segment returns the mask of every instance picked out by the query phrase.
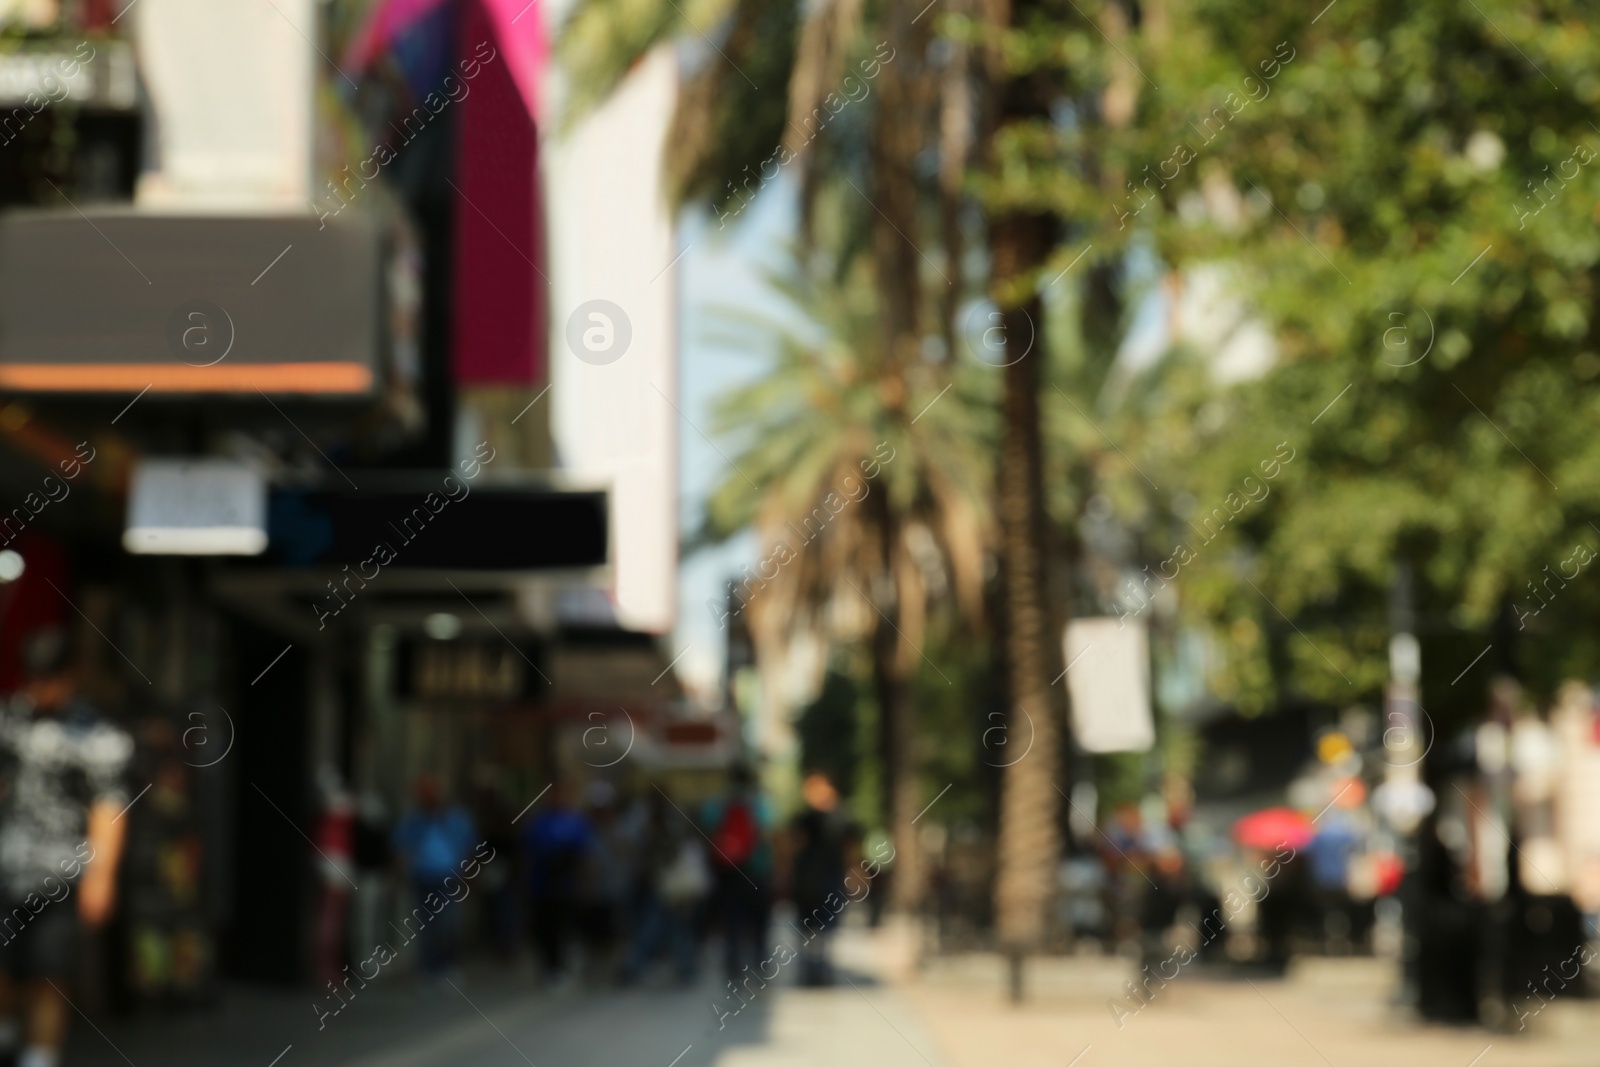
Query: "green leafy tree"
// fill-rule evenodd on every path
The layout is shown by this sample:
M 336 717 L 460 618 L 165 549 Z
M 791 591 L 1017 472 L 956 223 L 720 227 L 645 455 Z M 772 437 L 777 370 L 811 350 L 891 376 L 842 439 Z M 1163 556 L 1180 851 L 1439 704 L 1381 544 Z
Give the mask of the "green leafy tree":
M 1227 695 L 1259 708 L 1286 687 L 1332 702 L 1373 696 L 1386 675 L 1386 594 L 1402 567 L 1416 575 L 1426 653 L 1425 699 L 1444 719 L 1477 713 L 1490 670 L 1513 666 L 1544 690 L 1599 663 L 1592 619 L 1600 594 L 1586 561 L 1600 553 L 1600 445 L 1587 430 L 1600 399 L 1595 318 L 1600 132 L 1592 122 L 1600 91 L 1592 4 L 1425 3 L 1399 8 L 1347 0 L 1316 14 L 1205 2 L 1184 15 L 1183 38 L 1198 43 L 1160 67 L 1161 99 L 1148 121 L 1174 133 L 1148 159 L 1156 167 L 1139 220 L 1173 266 L 1223 262 L 1276 339 L 1277 365 L 1260 379 L 1226 390 L 1172 390 L 1166 415 L 1191 415 L 1189 431 L 1152 444 L 1147 461 L 1189 488 L 1204 515 L 1278 454 L 1292 454 L 1266 501 L 1248 506 L 1181 580 L 1187 606 L 1216 625 L 1228 666 L 1217 678 Z M 1496 648 L 1469 687 L 1450 683 L 1486 644 Z
M 1547 692 L 1565 675 L 1592 673 L 1600 657 L 1591 620 L 1600 600 L 1588 563 L 1600 545 L 1595 495 L 1600 462 L 1589 426 L 1600 368 L 1594 324 L 1599 133 L 1592 121 L 1600 90 L 1592 4 L 1425 3 L 1402 8 L 1342 0 L 1319 10 L 1216 3 L 1142 6 L 1137 31 L 1116 40 L 1114 5 L 1079 5 L 1105 36 L 1069 19 L 1040 23 L 1012 43 L 1011 54 L 1070 67 L 1055 115 L 1020 128 L 1009 140 L 997 191 L 1055 212 L 1066 239 L 1048 269 L 1087 246 L 1124 269 L 1141 252 L 1155 260 L 1175 304 L 1211 286 L 1271 335 L 1274 365 L 1252 380 L 1224 382 L 1215 344 L 1185 332 L 1155 369 L 1102 380 L 1093 404 L 1045 411 L 1056 462 L 1087 475 L 1057 482 L 1058 518 L 1089 494 L 1104 494 L 1138 543 L 1132 565 L 1169 576 L 1185 617 L 1212 630 L 1214 695 L 1251 710 L 1268 708 L 1287 690 L 1338 703 L 1376 697 L 1385 678 L 1388 594 L 1402 570 L 1415 574 L 1424 644 L 1424 701 L 1441 721 L 1478 712 L 1489 672 L 1510 667 Z M 1089 415 L 1115 447 L 1084 473 L 1078 461 Z M 1139 72 L 1129 123 L 1114 122 L 1117 69 Z M 1077 314 L 1095 315 L 1094 272 L 1082 276 Z M 1493 649 L 1469 682 L 1451 683 L 1487 645 Z

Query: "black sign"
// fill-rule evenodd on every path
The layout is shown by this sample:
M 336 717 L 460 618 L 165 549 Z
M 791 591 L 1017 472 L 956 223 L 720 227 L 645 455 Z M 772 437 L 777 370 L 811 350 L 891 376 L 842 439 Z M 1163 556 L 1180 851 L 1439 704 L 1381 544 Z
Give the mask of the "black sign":
M 375 582 L 386 568 L 446 570 L 522 571 L 593 568 L 607 563 L 607 500 L 604 491 L 566 491 L 509 487 L 469 481 L 457 473 L 405 475 L 403 490 L 391 476 L 387 484 L 367 491 L 325 488 L 310 490 L 274 489 L 269 496 L 267 553 L 260 559 L 276 565 L 341 568 L 346 565 L 365 582 Z M 384 482 L 381 474 L 352 471 L 358 485 Z

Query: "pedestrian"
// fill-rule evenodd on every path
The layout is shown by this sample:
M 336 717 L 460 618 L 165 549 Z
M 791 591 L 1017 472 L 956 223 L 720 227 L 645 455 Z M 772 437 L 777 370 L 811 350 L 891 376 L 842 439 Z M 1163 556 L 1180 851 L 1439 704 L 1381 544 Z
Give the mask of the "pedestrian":
M 585 965 L 593 982 L 604 982 L 614 972 L 633 875 L 633 843 L 617 815 L 617 791 L 609 782 L 595 779 L 585 788 L 584 807 L 592 835 L 582 865 L 576 915 L 576 928 L 585 949 Z
M 1138 805 L 1128 800 L 1116 805 L 1109 825 L 1102 837 L 1105 846 L 1099 850 L 1108 872 L 1111 894 L 1110 910 L 1113 944 L 1120 944 L 1142 940 L 1139 912 L 1145 886 L 1146 871 L 1150 864 L 1150 857 L 1146 851 L 1142 817 Z
M 352 854 L 356 882 L 361 891 L 351 898 L 349 958 L 360 960 L 368 957 L 379 943 L 387 940 L 390 934 L 385 925 L 392 912 L 393 831 L 382 796 L 374 789 L 362 793 L 357 803 L 352 839 Z
M 1309 891 L 1315 919 L 1315 932 L 1329 954 L 1350 952 L 1353 947 L 1352 935 L 1356 932 L 1356 905 L 1348 889 L 1351 858 L 1364 843 L 1354 816 L 1345 812 L 1331 810 L 1305 850 L 1308 866 Z
M 635 889 L 633 939 L 622 981 L 637 981 L 658 955 L 666 954 L 673 963 L 676 980 L 682 985 L 693 983 L 698 967 L 698 943 L 696 935 L 701 906 L 713 884 L 702 841 L 671 808 L 668 797 L 658 789 L 650 799 L 643 831 L 640 836 L 641 851 Z
M 0 958 L 0 1054 L 13 1055 L 23 1037 L 19 1067 L 58 1067 L 71 1009 L 66 998 L 77 972 L 82 931 L 102 927 L 113 911 L 129 801 L 122 777 L 133 752 L 132 739 L 79 695 L 71 645 L 62 629 L 45 629 L 28 636 L 21 649 L 25 681 L 19 693 L 0 709 L 0 879 L 5 915 Z M 20 1010 L 24 1024 L 20 1035 L 14 1017 Z
M 490 944 L 495 957 L 503 964 L 512 963 L 520 938 L 518 917 L 520 893 L 514 870 L 514 861 L 485 865 L 476 883 L 484 901 L 483 912 Z M 477 825 L 493 855 L 515 856 L 516 850 L 515 810 L 508 801 L 505 783 L 497 768 L 482 765 L 476 774 L 475 811 Z
M 1271 973 L 1278 975 L 1286 973 L 1291 958 L 1297 918 L 1306 912 L 1306 900 L 1304 863 L 1298 854 L 1281 862 L 1271 884 L 1256 904 L 1256 935 L 1265 948 L 1265 962 Z M 1264 860 L 1256 858 L 1251 865 L 1259 868 Z
M 580 884 L 584 864 L 593 839 L 593 831 L 586 817 L 573 805 L 571 790 L 562 782 L 551 787 L 549 801 L 524 830 L 522 841 L 526 862 L 530 908 L 530 927 L 547 985 L 557 991 L 564 991 L 570 986 L 569 947 L 576 923 Z
M 1155 969 L 1172 954 L 1173 946 L 1169 941 L 1169 932 L 1176 922 L 1179 910 L 1189 891 L 1185 858 L 1175 840 L 1166 840 L 1153 850 L 1147 882 L 1140 897 L 1138 909 L 1139 943 L 1141 964 Z
M 705 803 L 701 821 L 712 847 L 710 858 L 714 881 L 712 901 L 716 920 L 720 923 L 724 940 L 724 967 L 728 981 L 737 981 L 745 967 L 758 967 L 763 959 L 770 916 L 773 863 L 771 811 L 749 768 L 741 763 L 732 769 L 726 793 Z
M 847 854 L 859 833 L 840 809 L 839 795 L 829 776 L 816 769 L 805 776 L 800 789 L 804 807 L 794 820 L 790 832 L 792 855 L 789 877 L 789 893 L 805 937 L 800 947 L 799 983 L 806 986 L 829 986 L 834 980 L 827 947 L 847 898 L 845 876 L 849 861 Z
M 439 779 L 427 771 L 417 775 L 412 788 L 416 807 L 403 818 L 394 831 L 394 845 L 417 910 L 430 918 L 419 928 L 420 969 L 425 978 L 436 981 L 444 980 L 457 965 L 462 924 L 461 909 L 446 886 L 446 879 L 460 876 L 461 864 L 469 858 L 479 837 L 471 815 L 462 805 L 445 803 Z M 442 908 L 429 908 L 426 902 L 430 898 L 446 902 Z
M 354 856 L 355 809 L 338 769 L 326 763 L 317 772 L 321 806 L 313 833 L 319 864 L 320 895 L 314 949 L 319 983 L 336 983 L 341 979 L 347 947 L 349 919 L 349 897 Z

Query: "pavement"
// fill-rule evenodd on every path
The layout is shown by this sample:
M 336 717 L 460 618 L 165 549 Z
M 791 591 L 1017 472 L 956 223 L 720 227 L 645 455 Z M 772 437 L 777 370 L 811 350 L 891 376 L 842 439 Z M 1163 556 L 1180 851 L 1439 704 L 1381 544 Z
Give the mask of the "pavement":
M 1523 1033 L 1495 1033 L 1479 1027 L 1427 1025 L 1395 1005 L 1395 964 L 1374 958 L 1313 958 L 1296 961 L 1283 978 L 1248 977 L 1216 971 L 1183 971 L 1141 1007 L 1127 996 L 1132 967 L 1120 960 L 1100 957 L 1042 961 L 1031 968 L 1028 1001 L 1018 1006 L 1004 1002 L 1001 963 L 990 955 L 934 960 L 905 992 L 909 1003 L 931 1031 L 947 1067 L 1169 1067 L 1285 1067 L 1591 1067 L 1600 1062 L 1600 1014 L 1592 1001 L 1562 1000 L 1549 1004 Z
M 1132 970 L 1118 958 L 1082 957 L 1038 961 L 1030 968 L 1029 999 L 1018 1007 L 1004 1001 L 1001 963 L 987 954 L 934 958 L 913 973 L 894 935 L 847 928 L 836 947 L 842 981 L 828 989 L 798 989 L 791 965 L 739 1012 L 718 1021 L 736 1002 L 709 977 L 692 988 L 576 989 L 559 995 L 542 990 L 529 967 L 472 967 L 450 984 L 424 985 L 404 973 L 376 979 L 336 1016 L 321 1017 L 314 993 L 229 988 L 214 1012 L 126 1019 L 79 1019 L 74 1029 L 64 1067 L 332 1067 L 906 1067 L 1106 1067 L 1303 1065 L 1318 1067 L 1592 1067 L 1600 1059 L 1600 1014 L 1589 1002 L 1555 1002 L 1522 1035 L 1422 1025 L 1391 1005 L 1394 968 L 1374 958 L 1299 961 L 1283 979 L 1241 978 L 1187 969 L 1137 1012 L 1112 1012 L 1107 1002 L 1130 1006 L 1123 984 Z
M 766 989 L 759 989 L 735 1015 L 740 1002 L 709 975 L 690 989 L 661 984 L 634 989 L 575 989 L 553 994 L 536 983 L 531 967 L 473 966 L 452 982 L 430 985 L 406 974 L 382 975 L 356 994 L 338 1015 L 322 1016 L 332 1003 L 309 988 L 299 993 L 231 986 L 215 1011 L 128 1019 L 81 1016 L 75 1021 L 63 1067 L 571 1067 L 802 1067 L 944 1067 L 922 1022 L 911 1012 L 904 994 L 857 961 L 873 952 L 865 933 L 847 935 L 838 985 L 827 989 L 798 989 L 791 962 Z

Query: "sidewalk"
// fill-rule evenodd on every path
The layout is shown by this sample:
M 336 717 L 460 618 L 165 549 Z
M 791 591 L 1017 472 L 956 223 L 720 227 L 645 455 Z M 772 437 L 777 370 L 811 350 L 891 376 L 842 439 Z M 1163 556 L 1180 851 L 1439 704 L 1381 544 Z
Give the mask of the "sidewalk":
M 474 967 L 455 985 L 422 986 L 402 975 L 375 982 L 319 1031 L 315 991 L 229 990 L 218 1013 L 138 1019 L 76 1019 L 65 1067 L 546 1067 L 1166 1067 L 1178 1063 L 1207 1067 L 1593 1067 L 1600 1047 L 1600 1013 L 1590 1002 L 1560 1001 L 1544 1009 L 1526 1035 L 1422 1025 L 1389 1006 L 1395 971 L 1385 960 L 1300 960 L 1285 979 L 1232 979 L 1201 971 L 1183 973 L 1119 1028 L 1107 1002 L 1128 1005 L 1123 983 L 1132 973 L 1125 961 L 1108 958 L 1045 959 L 1030 965 L 1030 1000 L 1018 1008 L 1005 1003 L 1002 962 L 990 954 L 932 958 L 915 980 L 905 982 L 894 935 L 847 927 L 835 946 L 842 982 L 828 989 L 795 989 L 790 967 L 719 1029 L 717 1013 L 736 1004 L 720 980 L 708 977 L 692 989 L 589 990 L 556 997 L 537 987 L 530 968 Z
M 861 935 L 849 931 L 841 937 L 842 982 L 829 989 L 795 989 L 793 967 L 786 968 L 737 1015 L 729 1015 L 720 1029 L 711 1004 L 737 1005 L 720 980 L 707 977 L 692 989 L 659 988 L 577 991 L 557 997 L 540 989 L 530 968 L 473 967 L 456 985 L 424 986 L 402 975 L 373 981 L 340 1015 L 320 1021 L 314 1003 L 325 1003 L 310 987 L 296 992 L 228 989 L 219 1012 L 136 1019 L 75 1018 L 64 1067 L 513 1067 L 947 1067 L 934 1052 L 935 1042 L 898 988 L 880 983 Z
M 1285 980 L 1225 980 L 1202 973 L 1180 975 L 1136 1015 L 1123 1016 L 1120 1030 L 1107 1001 L 1129 1005 L 1123 985 L 1133 969 L 1121 960 L 1094 958 L 1037 961 L 1030 972 L 1030 1000 L 1017 1008 L 1003 1002 L 1004 977 L 998 957 L 969 956 L 932 960 L 919 981 L 904 990 L 952 1067 L 1102 1067 L 1166 1067 L 1179 1062 L 1197 1067 L 1278 1067 L 1298 1064 L 1350 1067 L 1592 1067 L 1600 1058 L 1600 1014 L 1591 1003 L 1572 1000 L 1550 1004 L 1526 1035 L 1496 1034 L 1479 1028 L 1424 1025 L 1388 1006 L 1394 980 L 1393 964 L 1375 959 L 1314 959 L 1296 962 Z

